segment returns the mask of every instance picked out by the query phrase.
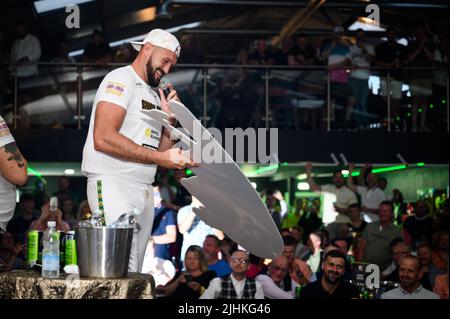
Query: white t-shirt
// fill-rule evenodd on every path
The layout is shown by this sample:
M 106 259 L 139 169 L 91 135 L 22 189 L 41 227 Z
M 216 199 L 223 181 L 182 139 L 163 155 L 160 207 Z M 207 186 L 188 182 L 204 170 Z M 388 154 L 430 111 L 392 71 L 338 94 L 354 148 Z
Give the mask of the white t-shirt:
M 95 179 L 99 176 L 113 176 L 133 181 L 138 183 L 149 184 L 153 183 L 157 166 L 152 164 L 143 164 L 124 160 L 95 150 L 93 137 L 95 116 L 96 109 L 98 102 L 103 101 L 110 102 L 120 106 L 126 110 L 126 114 L 121 127 L 119 133 L 127 137 L 137 144 L 153 150 L 158 150 L 162 131 L 161 125 L 156 121 L 141 112 L 142 109 L 152 109 L 156 108 L 160 109 L 160 99 L 156 92 L 137 75 L 131 65 L 113 70 L 107 74 L 103 80 L 95 96 L 87 139 L 83 150 L 82 173 L 90 179 Z
M 357 198 L 354 192 L 345 186 L 338 188 L 333 184 L 327 184 L 321 186 L 321 192 L 324 196 L 323 216 L 322 219 L 323 223 L 328 224 L 336 221 L 339 222 L 349 222 L 349 218 L 345 215 L 339 214 L 335 211 L 333 204 L 341 208 L 348 208 L 352 204 L 357 203 Z
M 381 203 L 382 202 L 387 200 L 386 194 L 379 188 L 377 187 L 369 189 L 365 186 L 358 186 L 357 189 L 358 193 L 361 197 L 361 206 L 364 207 L 364 206 L 371 209 L 378 209 Z M 374 222 L 379 221 L 379 216 L 375 214 L 367 212 L 363 212 L 364 214 L 364 219 L 368 222 Z
M 4 230 L 6 230 L 6 226 L 9 221 L 13 216 L 16 204 L 16 186 L 9 181 L 0 173 L 0 227 Z M 7 125 L 5 120 L 0 116 L 0 148 L 15 141 Z
M 370 67 L 370 63 L 366 58 L 362 51 L 363 50 L 356 45 L 354 45 L 350 47 L 350 59 L 352 63 L 352 64 L 356 65 L 360 67 Z M 356 69 L 352 71 L 351 76 L 352 77 L 359 79 L 363 79 L 364 80 L 369 79 L 370 74 L 370 70 L 368 69 Z M 368 53 L 372 55 L 375 55 L 374 49 L 372 45 L 367 44 L 366 43 L 365 48 Z
M 36 36 L 29 34 L 23 39 L 19 39 L 15 40 L 12 46 L 11 51 L 11 61 L 14 62 L 27 56 L 30 62 L 35 62 L 40 60 L 41 54 L 41 48 L 39 40 Z M 28 65 L 21 65 L 17 67 L 17 75 L 20 77 L 25 77 L 38 74 L 38 66 L 34 64 Z

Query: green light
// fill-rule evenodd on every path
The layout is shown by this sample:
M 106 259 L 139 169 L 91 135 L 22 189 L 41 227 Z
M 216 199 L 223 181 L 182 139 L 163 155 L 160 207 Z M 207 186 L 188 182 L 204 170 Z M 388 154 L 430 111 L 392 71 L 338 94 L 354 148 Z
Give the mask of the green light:
M 407 114 L 408 117 L 411 117 L 411 113 L 409 111 Z
M 372 173 L 381 173 L 391 171 L 406 169 L 406 165 L 400 165 L 396 166 L 386 167 L 375 169 L 372 170 Z
M 431 110 L 432 109 L 434 108 L 434 104 L 430 104 L 429 106 Z
M 255 172 L 255 174 L 261 174 L 269 171 L 276 170 L 278 169 L 279 165 L 280 164 L 273 164 L 275 165 L 270 165 L 266 167 L 262 167 L 257 169 Z
M 400 121 L 400 117 L 398 115 L 396 118 L 397 121 Z
M 442 101 L 442 104 L 446 104 L 446 100 L 444 98 Z
M 286 162 L 284 162 L 280 165 L 284 166 L 288 166 L 288 163 Z
M 27 170 L 28 174 L 36 176 L 39 178 L 42 178 L 42 174 L 28 166 Z
M 423 109 L 421 108 L 419 108 L 418 111 L 420 113 L 422 113 Z
M 188 175 L 189 175 L 193 174 L 192 170 L 188 169 L 186 171 L 187 176 Z
M 424 164 L 426 163 L 420 162 L 416 164 L 418 167 L 422 167 L 426 165 Z
M 360 174 L 360 172 L 352 172 L 352 177 L 359 176 Z M 343 174 L 343 177 L 348 177 L 349 174 Z

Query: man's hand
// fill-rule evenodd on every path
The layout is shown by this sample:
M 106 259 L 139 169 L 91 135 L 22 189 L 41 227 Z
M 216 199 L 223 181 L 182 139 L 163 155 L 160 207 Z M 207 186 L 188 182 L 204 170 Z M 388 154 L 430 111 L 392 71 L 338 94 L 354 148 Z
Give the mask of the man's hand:
M 278 201 L 282 201 L 284 198 L 282 194 L 278 189 L 277 191 L 275 191 L 273 195 Z
M 200 289 L 201 285 L 197 282 L 191 282 L 187 284 L 187 286 L 196 292 L 200 292 Z
M 160 158 L 157 164 L 160 166 L 170 169 L 184 169 L 190 167 L 196 167 L 197 165 L 188 157 L 184 154 L 182 148 L 173 148 L 166 151 L 160 153 Z
M 169 116 L 168 120 L 171 125 L 175 125 L 176 124 L 176 120 L 175 116 L 170 109 L 168 102 L 168 101 L 172 100 L 172 99 L 180 102 L 180 99 L 178 98 L 176 90 L 174 90 L 172 84 L 170 83 L 169 82 L 168 87 L 170 89 L 170 93 L 169 94 L 166 98 L 161 88 L 158 89 L 159 91 L 161 102 L 161 107 L 162 111 L 163 111 L 169 115 Z

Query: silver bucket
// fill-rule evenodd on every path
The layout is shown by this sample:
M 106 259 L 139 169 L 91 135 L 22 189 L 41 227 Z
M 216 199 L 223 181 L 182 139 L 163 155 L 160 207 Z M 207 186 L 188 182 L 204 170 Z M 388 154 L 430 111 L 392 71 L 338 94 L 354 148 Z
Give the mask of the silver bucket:
M 114 278 L 122 278 L 126 277 L 128 270 L 128 266 L 131 249 L 133 234 L 134 229 L 130 228 L 126 229 L 108 228 L 93 228 L 75 227 L 75 231 L 77 247 L 77 259 L 81 277 Z

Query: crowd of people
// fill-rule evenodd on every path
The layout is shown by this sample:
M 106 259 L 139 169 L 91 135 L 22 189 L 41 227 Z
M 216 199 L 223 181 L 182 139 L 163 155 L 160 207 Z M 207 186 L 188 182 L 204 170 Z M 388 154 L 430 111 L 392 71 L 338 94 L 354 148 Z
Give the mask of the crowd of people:
M 251 47 L 240 50 L 235 61 L 221 61 L 208 58 L 196 36 L 185 34 L 181 39 L 183 53 L 178 64 L 191 63 L 232 63 L 240 65 L 329 66 L 333 129 L 369 129 L 370 124 L 387 118 L 387 92 L 390 91 L 391 126 L 395 130 L 428 131 L 432 129 L 443 129 L 443 115 L 445 110 L 448 55 L 448 35 L 444 32 L 433 30 L 427 25 L 407 32 L 407 46 L 399 42 L 399 31 L 389 27 L 381 37 L 368 37 L 361 28 L 349 37 L 342 26 L 336 26 L 329 37 L 312 38 L 303 33 L 282 40 L 278 47 L 271 46 L 267 39 L 262 38 L 253 42 Z M 260 72 L 251 69 L 237 68 L 219 76 L 213 75 L 208 85 L 208 112 L 211 126 L 226 127 L 233 126 L 245 127 L 263 117 L 257 111 L 258 100 L 253 97 L 263 95 L 263 83 Z M 275 123 L 297 128 L 323 129 L 326 98 L 325 71 L 306 69 L 288 83 L 275 80 L 269 97 Z M 69 56 L 69 50 L 66 42 L 62 41 L 57 44 L 55 52 L 49 60 L 55 62 L 88 62 L 106 66 L 109 62 L 127 63 L 133 60 L 135 54 L 130 45 L 124 44 L 117 48 L 111 48 L 104 34 L 98 30 L 94 30 L 90 40 L 77 60 Z M 19 63 L 16 73 L 20 80 L 36 77 L 39 71 L 37 65 L 20 65 L 21 62 L 41 61 L 41 45 L 38 37 L 30 33 L 24 23 L 17 25 L 17 37 L 11 48 L 7 48 L 0 30 L 0 61 Z M 203 104 L 194 80 L 188 89 L 179 90 L 183 100 L 193 108 Z M 379 93 L 370 104 L 368 99 L 372 94 L 369 85 L 369 78 L 372 74 L 380 78 Z M 291 99 L 286 92 L 296 92 L 304 95 L 295 108 Z M 12 78 L 2 69 L 0 79 L 6 91 Z M 294 117 L 285 115 L 287 110 L 296 112 Z M 408 85 L 410 96 L 404 91 L 403 84 Z M 311 74 L 320 73 L 319 79 L 315 79 Z M 309 105 L 310 100 L 323 101 Z M 289 118 L 292 122 L 284 123 L 283 118 Z M 249 108 L 249 101 L 255 107 Z M 387 68 L 382 70 L 368 68 Z M 421 70 L 412 68 L 429 68 Z M 0 112 L 2 103 L 0 99 Z
M 345 298 L 363 298 L 362 290 L 367 288 L 357 278 L 358 266 L 374 263 L 379 268 L 381 289 L 378 298 L 448 298 L 448 200 L 446 196 L 434 199 L 426 198 L 410 203 L 404 203 L 400 190 L 396 189 L 390 194 L 386 193 L 387 180 L 372 173 L 370 164 L 366 164 L 355 182 L 352 177 L 345 178 L 341 170 L 334 172 L 331 184 L 318 185 L 313 176 L 313 165 L 308 163 L 305 168 L 310 189 L 318 194 L 331 196 L 331 209 L 324 208 L 319 198 L 300 198 L 291 204 L 278 189 L 265 189 L 261 195 L 282 237 L 284 248 L 281 254 L 271 260 L 252 255 L 220 230 L 209 226 L 194 213 L 193 208 L 201 205 L 200 201 L 189 194 L 179 182 L 187 173 L 183 170 L 171 171 L 160 168 L 154 187 L 155 210 L 152 233 L 146 252 L 142 272 L 152 274 L 155 278 L 158 298 L 189 298 L 196 299 L 237 298 L 241 299 L 264 298 L 272 299 Z M 87 201 L 71 189 L 69 177 L 61 176 L 58 180 L 58 190 L 51 195 L 58 197 L 59 205 L 55 214 L 49 210 L 49 195 L 36 183 L 36 192 L 22 194 L 16 213 L 0 236 L 0 272 L 26 268 L 26 240 L 28 230 L 45 230 L 47 221 L 55 220 L 58 230 L 65 232 L 75 227 L 79 221 L 90 219 L 91 215 Z M 348 168 L 350 177 L 355 167 L 351 163 Z M 332 220 L 323 217 L 331 214 Z

